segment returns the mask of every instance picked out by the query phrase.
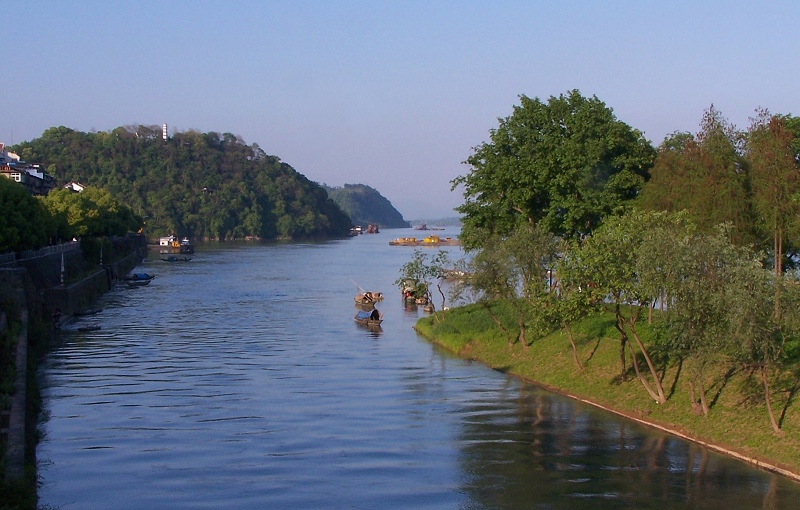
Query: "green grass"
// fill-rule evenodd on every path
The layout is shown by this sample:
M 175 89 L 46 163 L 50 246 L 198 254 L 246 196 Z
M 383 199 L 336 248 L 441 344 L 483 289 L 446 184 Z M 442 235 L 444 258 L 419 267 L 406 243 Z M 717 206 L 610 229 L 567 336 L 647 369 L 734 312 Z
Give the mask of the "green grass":
M 543 338 L 529 339 L 527 349 L 518 343 L 509 346 L 509 338 L 516 338 L 517 328 L 510 328 L 507 335 L 500 330 L 483 307 L 471 305 L 449 310 L 439 322 L 432 316 L 420 319 L 415 326 L 421 335 L 462 357 L 479 361 L 491 367 L 644 421 L 704 443 L 716 445 L 745 456 L 800 475 L 800 411 L 788 388 L 798 383 L 789 377 L 781 383 L 773 382 L 772 404 L 778 419 L 784 412 L 781 434 L 773 433 L 765 407 L 760 381 L 741 369 L 731 371 L 732 365 L 721 362 L 705 381 L 710 410 L 708 416 L 693 413 L 686 374 L 688 369 L 663 361 L 657 362 L 668 399 L 662 406 L 653 401 L 636 377 L 627 357 L 627 371 L 623 379 L 619 354 L 620 342 L 612 313 L 596 314 L 571 326 L 583 367 L 575 366 L 567 333 L 558 329 Z M 492 310 L 507 326 L 515 323 L 510 307 L 501 303 L 492 303 Z M 653 340 L 654 332 L 644 317 L 637 326 L 646 345 Z M 642 362 L 639 367 L 646 372 L 647 366 Z

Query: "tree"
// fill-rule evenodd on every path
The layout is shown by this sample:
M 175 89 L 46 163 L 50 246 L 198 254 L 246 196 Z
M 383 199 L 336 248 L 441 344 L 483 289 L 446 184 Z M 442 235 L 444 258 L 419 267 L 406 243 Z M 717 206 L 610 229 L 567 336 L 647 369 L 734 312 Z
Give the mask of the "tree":
M 725 363 L 732 350 L 731 312 L 730 291 L 733 276 L 746 260 L 750 264 L 746 249 L 735 246 L 730 239 L 730 225 L 721 225 L 712 233 L 692 233 L 690 223 L 687 231 L 675 229 L 671 235 L 663 236 L 658 242 L 669 247 L 655 253 L 651 263 L 661 269 L 661 280 L 668 296 L 669 311 L 665 316 L 667 324 L 667 344 L 671 352 L 685 361 L 684 366 L 688 374 L 692 408 L 696 411 L 708 415 L 709 407 L 705 397 L 705 382 L 708 370 Z M 649 248 L 656 240 L 651 238 Z
M 55 223 L 40 200 L 30 195 L 22 185 L 4 177 L 0 177 L 0 253 L 11 251 L 20 251 L 39 248 L 46 245 L 49 237 L 53 231 Z
M 508 346 L 512 345 L 521 338 L 524 343 L 524 324 L 525 316 L 519 306 L 518 279 L 511 259 L 501 238 L 495 235 L 487 241 L 483 247 L 475 255 L 470 262 L 470 289 L 476 297 L 476 302 L 482 306 L 489 314 L 493 321 L 508 339 Z M 511 334 L 506 326 L 490 306 L 491 301 L 503 300 L 512 304 L 515 308 L 519 330 L 515 336 Z
M 766 110 L 757 110 L 757 116 L 752 119 L 746 140 L 746 155 L 749 165 L 753 207 L 755 214 L 757 227 L 772 239 L 773 266 L 776 278 L 783 274 L 784 254 L 795 247 L 793 241 L 800 233 L 800 224 L 797 219 L 800 215 L 800 174 L 798 167 L 798 158 L 800 152 L 794 148 L 795 135 L 788 125 L 785 117 L 772 115 Z
M 465 203 L 456 209 L 465 216 L 461 236 L 465 248 L 469 250 L 482 246 L 482 241 L 491 235 L 506 236 L 523 222 L 541 223 L 549 232 L 568 238 L 587 234 L 600 224 L 605 216 L 617 210 L 636 195 L 644 182 L 655 155 L 654 150 L 639 131 L 616 119 L 611 109 L 595 97 L 585 99 L 576 89 L 567 94 L 549 98 L 547 103 L 522 95 L 511 116 L 499 120 L 499 127 L 490 131 L 491 140 L 476 147 L 466 162 L 471 168 L 470 173 L 452 180 L 453 189 L 463 185 Z
M 401 276 L 394 282 L 403 292 L 411 281 L 415 285 L 417 294 L 422 293 L 432 304 L 432 297 L 430 291 L 431 284 L 435 281 L 439 292 L 442 298 L 442 310 L 444 314 L 445 302 L 445 295 L 440 285 L 445 276 L 447 271 L 452 265 L 448 252 L 441 250 L 431 257 L 422 250 L 417 249 L 413 251 L 412 259 L 401 268 Z M 434 316 L 438 321 L 439 317 L 434 307 Z
M 66 221 L 69 235 L 77 237 L 94 236 L 124 235 L 129 232 L 138 230 L 142 224 L 141 220 L 127 207 L 115 201 L 107 191 L 92 187 L 86 187 L 82 192 L 76 193 L 68 189 L 54 190 L 44 198 L 44 204 L 53 216 L 60 219 L 60 224 Z
M 564 265 L 564 277 L 573 282 L 582 277 L 583 292 L 590 296 L 588 300 L 597 304 L 607 302 L 614 306 L 615 326 L 620 334 L 620 350 L 621 374 L 624 378 L 626 371 L 626 350 L 630 351 L 631 361 L 638 379 L 651 397 L 660 404 L 666 403 L 666 398 L 661 379 L 647 348 L 638 333 L 636 326 L 642 311 L 656 300 L 652 287 L 643 285 L 638 273 L 637 262 L 647 257 L 642 249 L 644 233 L 656 227 L 663 219 L 663 215 L 631 211 L 622 216 L 609 218 L 579 245 L 577 249 L 570 253 L 570 263 Z M 637 355 L 644 357 L 651 376 L 649 381 L 640 370 Z M 629 334 L 634 338 L 638 355 L 629 341 Z M 628 308 L 627 316 L 623 311 L 623 305 Z
M 751 243 L 755 238 L 748 191 L 749 185 L 746 164 L 740 150 L 741 135 L 712 105 L 704 114 L 697 136 L 687 133 L 675 133 L 666 138 L 660 146 L 647 183 L 641 191 L 640 205 L 647 210 L 675 212 L 687 209 L 693 222 L 704 232 L 712 232 L 719 224 L 730 223 L 735 227 L 731 231 L 732 239 L 739 245 Z

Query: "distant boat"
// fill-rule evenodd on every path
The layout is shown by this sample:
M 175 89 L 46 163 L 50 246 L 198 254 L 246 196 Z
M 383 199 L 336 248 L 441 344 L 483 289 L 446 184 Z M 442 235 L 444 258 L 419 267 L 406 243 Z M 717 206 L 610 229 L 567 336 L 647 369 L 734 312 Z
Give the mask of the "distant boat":
M 354 320 L 359 324 L 369 326 L 379 326 L 382 322 L 382 315 L 378 309 L 373 309 L 370 311 L 359 310 L 355 315 Z
M 437 235 L 431 235 L 422 239 L 418 239 L 414 237 L 407 237 L 399 238 L 389 241 L 389 245 L 396 246 L 394 245 L 405 246 L 456 246 L 460 245 L 459 239 L 454 239 L 450 237 L 441 237 Z
M 179 241 L 177 239 L 173 234 L 169 236 L 159 238 L 159 245 L 161 248 L 160 253 L 165 254 L 179 254 L 183 255 L 188 254 L 193 254 L 195 250 L 193 245 L 191 245 L 190 240 L 186 237 Z

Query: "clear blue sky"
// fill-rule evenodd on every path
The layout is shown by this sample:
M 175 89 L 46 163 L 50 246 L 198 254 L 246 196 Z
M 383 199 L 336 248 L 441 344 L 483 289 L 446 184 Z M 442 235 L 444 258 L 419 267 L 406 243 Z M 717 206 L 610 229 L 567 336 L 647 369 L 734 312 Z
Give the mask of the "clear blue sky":
M 366 183 L 383 193 L 408 220 L 448 216 L 462 200 L 461 192 L 450 192 L 450 180 L 469 171 L 462 163 L 523 95 L 545 99 L 574 89 L 604 101 L 621 120 L 638 129 L 656 145 L 671 131 L 697 131 L 702 114 L 713 103 L 731 123 L 745 129 L 756 108 L 767 108 L 774 113 L 800 114 L 800 2 L 794 1 L 441 1 L 370 0 L 152 1 L 80 1 L 1 0 L 3 77 L 0 81 L 0 140 L 9 144 L 37 138 L 48 127 L 63 125 L 79 131 L 107 131 L 122 125 L 168 125 L 170 130 L 231 132 L 277 156 L 314 181 L 339 186 L 345 183 Z

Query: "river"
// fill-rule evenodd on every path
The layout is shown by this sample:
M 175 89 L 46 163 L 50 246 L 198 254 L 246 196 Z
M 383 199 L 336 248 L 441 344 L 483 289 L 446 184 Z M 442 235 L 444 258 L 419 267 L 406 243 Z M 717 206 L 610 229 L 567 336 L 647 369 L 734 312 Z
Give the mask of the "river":
M 189 262 L 164 263 L 154 254 L 136 269 L 158 275 L 148 287 L 134 288 L 119 285 L 100 300 L 101 313 L 78 319 L 67 327 L 100 326 L 94 331 L 66 331 L 40 368 L 44 410 L 38 456 L 40 504 L 62 509 L 260 509 L 264 508 L 423 509 L 741 508 L 797 509 L 800 485 L 689 443 L 551 393 L 475 363 L 452 357 L 416 335 L 411 326 L 423 312 L 404 308 L 394 282 L 414 248 L 388 246 L 389 239 L 416 233 L 391 229 L 380 234 L 327 242 L 272 244 L 205 244 Z M 378 305 L 385 319 L 379 332 L 354 324 L 356 283 L 367 290 L 382 291 L 387 298 Z

